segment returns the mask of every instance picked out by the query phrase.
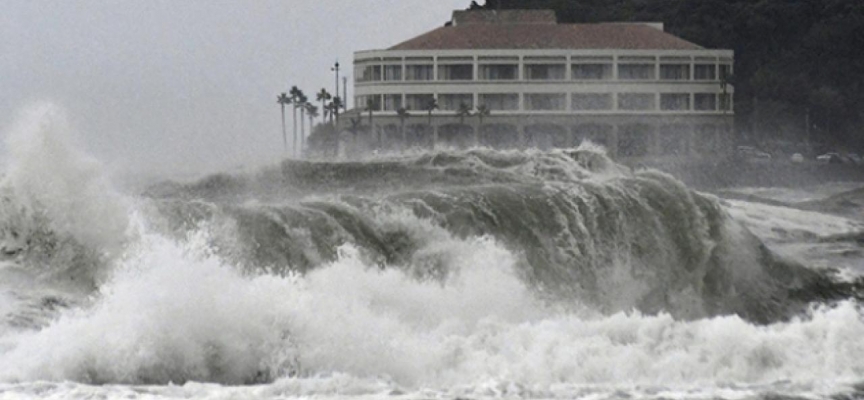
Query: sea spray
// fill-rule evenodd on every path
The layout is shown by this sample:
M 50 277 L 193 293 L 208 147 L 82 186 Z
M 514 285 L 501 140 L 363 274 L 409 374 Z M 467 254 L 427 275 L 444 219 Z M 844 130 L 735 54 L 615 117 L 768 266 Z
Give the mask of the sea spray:
M 828 278 L 777 257 L 731 215 L 716 198 L 689 190 L 674 178 L 655 171 L 631 171 L 614 163 L 595 147 L 549 152 L 452 151 L 349 163 L 287 162 L 256 174 L 221 175 L 190 184 L 164 183 L 133 199 L 117 196 L 93 164 L 65 137 L 52 112 L 42 112 L 21 126 L 22 138 L 6 181 L 2 224 L 8 259 L 0 270 L 0 299 L 8 301 L 0 337 L 0 396 L 246 397 L 380 395 L 549 398 L 646 397 L 744 397 L 771 391 L 828 395 L 851 388 L 864 373 L 864 321 L 859 303 L 849 300 L 821 304 L 812 287 L 832 287 Z M 61 277 L 91 282 L 81 297 L 62 292 Z M 13 281 L 11 272 L 63 271 Z
M 8 169 L 0 182 L 0 231 L 4 253 L 8 255 L 26 255 L 32 266 L 52 273 L 69 271 L 75 269 L 75 273 L 65 275 L 73 279 L 81 279 L 83 284 L 92 284 L 97 278 L 104 260 L 118 255 L 128 237 L 130 207 L 128 202 L 114 191 L 106 179 L 98 162 L 78 149 L 62 109 L 50 104 L 39 104 L 26 109 L 8 133 L 6 145 L 9 153 Z
M 419 275 L 446 276 L 446 253 L 429 250 L 451 246 L 445 238 L 492 237 L 514 255 L 519 275 L 540 297 L 564 303 L 585 304 L 607 313 L 635 309 L 651 313 L 664 311 L 682 319 L 734 313 L 762 323 L 789 317 L 807 308 L 809 286 L 822 284 L 825 278 L 800 266 L 774 257 L 756 238 L 729 216 L 716 198 L 691 191 L 669 175 L 650 170 L 629 172 L 589 148 L 568 152 L 516 154 L 476 150 L 409 159 L 373 161 L 347 169 L 345 165 L 322 163 L 297 165 L 298 171 L 285 171 L 282 180 L 271 174 L 233 177 L 230 181 L 244 181 L 244 187 L 285 185 L 283 191 L 311 192 L 301 196 L 272 198 L 262 193 L 262 201 L 238 203 L 230 200 L 233 185 L 202 193 L 199 184 L 173 186 L 170 192 L 151 193 L 159 215 L 168 220 L 166 234 L 181 235 L 190 226 L 205 224 L 233 227 L 216 236 L 228 251 L 220 253 L 235 264 L 258 269 L 305 272 L 335 258 L 335 249 L 344 243 L 354 244 L 372 265 L 411 265 Z M 373 191 L 375 170 L 382 175 L 378 189 Z M 414 188 L 415 180 L 425 180 L 428 187 Z M 596 160 L 591 169 L 583 165 L 585 160 Z M 791 292 L 805 293 L 801 298 L 791 299 Z M 318 181 L 320 177 L 330 177 L 328 186 Z M 394 187 L 396 182 L 405 182 L 405 187 Z
M 396 268 L 382 270 L 362 263 L 355 248 L 343 247 L 338 260 L 301 277 L 245 276 L 202 251 L 187 247 L 207 246 L 198 238 L 182 246 L 155 237 L 140 249 L 140 256 L 128 260 L 102 292 L 99 302 L 88 310 L 69 312 L 50 326 L 21 340 L 18 347 L 0 358 L 6 380 L 71 380 L 93 383 L 162 383 L 195 380 L 231 384 L 283 377 L 275 387 L 289 388 L 324 379 L 334 393 L 356 391 L 358 385 L 376 389 L 416 391 L 425 387 L 461 395 L 494 395 L 496 390 L 525 396 L 577 390 L 580 384 L 627 388 L 648 387 L 704 388 L 731 382 L 741 385 L 763 385 L 786 379 L 808 388 L 821 382 L 852 383 L 864 372 L 864 348 L 858 339 L 864 332 L 860 307 L 850 301 L 831 307 L 819 307 L 788 322 L 759 327 L 734 316 L 682 321 L 663 313 L 651 316 L 634 312 L 605 315 L 593 312 L 566 313 L 536 301 L 521 281 L 505 266 L 513 264 L 508 252 L 486 239 L 473 243 L 474 255 L 460 259 L 459 272 L 446 282 L 420 281 Z

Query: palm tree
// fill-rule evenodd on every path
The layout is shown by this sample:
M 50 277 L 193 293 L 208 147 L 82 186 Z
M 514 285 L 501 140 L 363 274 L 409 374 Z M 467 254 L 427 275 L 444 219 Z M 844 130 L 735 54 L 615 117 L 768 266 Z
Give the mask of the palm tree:
M 301 115 L 300 118 L 300 145 L 296 152 L 302 157 L 303 152 L 305 143 L 305 113 L 307 104 L 309 104 L 307 96 L 300 91 L 297 105 L 300 110 Z
M 314 122 L 314 118 L 317 118 L 319 115 L 319 108 L 311 103 L 307 103 L 306 108 L 306 112 L 307 116 L 309 119 L 310 133 L 312 128 Z
M 434 130 L 432 127 L 432 116 L 433 110 L 438 109 L 437 101 L 434 97 L 430 98 L 425 107 L 428 114 L 428 123 L 429 131 L 432 132 L 433 137 L 432 148 L 434 149 L 436 145 L 437 138 L 435 137 Z
M 476 112 L 475 114 L 478 118 L 479 123 L 477 128 L 475 132 L 475 141 L 479 147 L 480 141 L 480 132 L 482 128 L 484 118 L 489 116 L 491 113 L 490 109 L 484 105 L 478 105 L 476 108 Z
M 309 123 L 310 137 L 313 132 L 314 118 L 319 117 L 318 111 L 318 107 L 317 107 L 311 103 L 306 103 L 305 107 L 306 111 L 306 114 L 309 119 Z M 303 147 L 305 150 L 305 142 Z
M 288 153 L 287 152 L 287 136 L 285 120 L 285 105 L 291 104 L 291 100 L 284 91 L 277 98 L 277 102 L 281 107 L 281 115 L 283 139 L 283 144 L 284 152 Z
M 406 120 L 410 117 L 410 113 L 408 112 L 406 108 L 398 108 L 397 111 L 397 116 L 400 121 L 400 131 L 402 142 L 403 148 L 407 148 L 407 139 L 405 129 L 405 124 Z
M 326 102 L 332 98 L 331 94 L 327 90 L 323 88 L 316 94 L 316 100 L 321 102 L 321 108 L 324 113 L 322 117 L 322 122 L 326 119 L 327 109 Z
M 302 93 L 297 86 L 292 86 L 289 93 L 293 107 L 293 148 L 296 157 L 297 143 L 297 122 L 296 113 L 298 106 L 299 97 Z
M 456 111 L 456 116 L 459 118 L 460 124 L 459 130 L 461 130 L 464 124 L 465 118 L 472 115 L 471 111 L 471 107 L 464 103 L 460 103 L 458 108 Z M 475 139 L 476 141 L 476 136 Z
M 324 114 L 329 118 L 329 122 L 333 123 L 333 118 L 334 114 L 333 109 L 333 105 L 332 101 L 327 103 L 324 107 Z
M 471 109 L 468 105 L 464 103 L 460 103 L 460 104 L 456 112 L 456 114 L 459 118 L 460 122 L 460 124 L 464 124 L 464 122 L 465 118 L 471 116 L 472 114 Z

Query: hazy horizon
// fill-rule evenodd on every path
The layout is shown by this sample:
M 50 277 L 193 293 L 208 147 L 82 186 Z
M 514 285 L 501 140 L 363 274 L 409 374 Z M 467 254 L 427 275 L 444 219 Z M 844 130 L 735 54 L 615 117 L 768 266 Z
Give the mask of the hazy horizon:
M 5 56 L 0 64 L 0 86 L 5 90 L 0 102 L 0 130 L 5 137 L 21 110 L 35 103 L 50 102 L 65 110 L 86 151 L 117 172 L 153 173 L 218 171 L 273 162 L 283 156 L 279 107 L 275 96 L 296 84 L 312 98 L 323 87 L 333 92 L 335 81 L 330 68 L 337 59 L 344 66 L 342 76 L 353 76 L 352 57 L 354 51 L 387 47 L 442 25 L 455 9 L 467 8 L 468 0 L 426 2 L 418 0 L 354 1 L 319 0 L 265 1 L 239 3 L 222 1 L 62 2 L 12 0 L 6 3 L 0 21 L 0 49 Z

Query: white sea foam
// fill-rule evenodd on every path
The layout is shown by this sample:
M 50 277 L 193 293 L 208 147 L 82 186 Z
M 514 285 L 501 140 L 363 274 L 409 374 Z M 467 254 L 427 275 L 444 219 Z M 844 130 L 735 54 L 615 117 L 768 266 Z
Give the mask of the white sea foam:
M 22 214 L 35 218 L 43 217 L 54 233 L 68 235 L 81 244 L 91 249 L 97 249 L 103 253 L 118 253 L 127 235 L 129 208 L 123 199 L 113 191 L 102 173 L 101 165 L 94 159 L 78 149 L 63 111 L 52 104 L 46 103 L 32 106 L 24 110 L 7 134 L 8 168 L 3 184 L 7 196 L 3 219 L 7 221 Z M 15 236 L 19 238 L 26 236 L 26 232 L 16 232 Z M 28 229 L 25 225 L 15 229 Z
M 240 383 L 263 377 L 281 378 L 268 387 L 270 395 L 339 394 L 369 394 L 398 390 L 414 393 L 425 390 L 459 395 L 549 397 L 593 387 L 633 389 L 637 387 L 715 390 L 731 385 L 746 387 L 788 381 L 809 388 L 851 383 L 864 374 L 864 321 L 858 305 L 849 302 L 813 311 L 810 316 L 767 326 L 756 326 L 732 316 L 684 322 L 666 315 L 648 316 L 625 312 L 609 316 L 562 314 L 537 303 L 512 270 L 512 256 L 493 242 L 482 238 L 471 242 L 472 253 L 454 259 L 460 272 L 443 284 L 436 281 L 420 282 L 397 269 L 380 270 L 363 264 L 357 252 L 350 247 L 343 248 L 339 260 L 304 277 L 244 276 L 209 255 L 201 235 L 182 245 L 157 237 L 149 237 L 127 258 L 92 308 L 68 312 L 48 327 L 21 339 L 14 350 L 0 356 L 3 381 L 67 380 L 124 383 L 168 382 L 188 379 Z
M 0 398 L 278 398 L 302 396 L 345 397 L 479 397 L 584 398 L 636 397 L 645 398 L 742 398 L 769 391 L 825 395 L 844 390 L 864 376 L 864 320 L 860 306 L 852 301 L 819 308 L 791 321 L 758 326 L 732 316 L 683 321 L 666 314 L 644 315 L 632 311 L 607 315 L 544 303 L 516 273 L 517 256 L 490 238 L 455 238 L 442 229 L 416 236 L 428 237 L 406 265 L 380 266 L 367 261 L 356 247 L 341 246 L 338 259 L 301 276 L 249 275 L 215 255 L 206 227 L 181 242 L 148 232 L 128 202 L 115 196 L 94 165 L 57 132 L 50 106 L 15 130 L 22 135 L 9 143 L 16 157 L 7 179 L 14 192 L 40 206 L 54 228 L 95 249 L 116 249 L 106 262 L 110 274 L 89 300 L 62 310 L 56 319 L 37 329 L 0 333 Z M 826 228 L 812 228 L 819 215 L 792 214 L 775 219 L 799 225 L 790 228 L 833 232 L 846 226 L 842 220 Z M 446 263 L 446 280 L 420 279 L 417 273 L 428 260 Z M 168 386 L 168 382 L 204 381 L 234 384 L 267 381 L 266 385 L 235 387 L 198 383 Z M 129 225 L 141 229 L 141 235 L 127 235 Z M 16 311 L 0 307 L 6 316 Z M 415 229 L 434 229 L 428 224 Z

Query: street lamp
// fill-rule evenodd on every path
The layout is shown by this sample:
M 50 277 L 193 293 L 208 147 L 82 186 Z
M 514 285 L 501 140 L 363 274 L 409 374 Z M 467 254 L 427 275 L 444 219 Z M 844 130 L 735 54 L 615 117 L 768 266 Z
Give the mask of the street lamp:
M 339 71 L 340 65 L 337 59 L 334 66 L 334 67 L 330 70 L 335 72 L 335 79 L 336 85 L 335 96 L 338 97 L 339 95 Z M 338 125 L 339 115 L 339 107 L 337 106 L 334 111 L 337 125 Z

